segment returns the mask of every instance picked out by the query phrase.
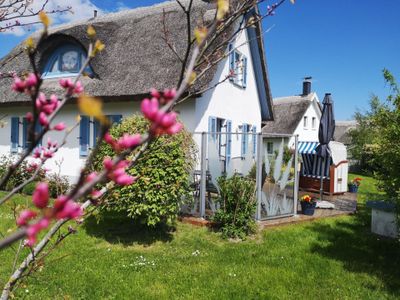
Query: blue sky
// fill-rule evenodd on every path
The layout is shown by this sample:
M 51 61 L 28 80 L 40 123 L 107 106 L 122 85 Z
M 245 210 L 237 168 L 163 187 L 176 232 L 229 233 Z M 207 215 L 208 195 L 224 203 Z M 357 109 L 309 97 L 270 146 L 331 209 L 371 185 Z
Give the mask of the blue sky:
M 379 1 L 365 0 L 361 1 L 337 0 L 297 0 L 295 5 L 291 5 L 289 1 L 279 8 L 276 15 L 264 21 L 264 29 L 271 28 L 265 36 L 266 51 L 272 92 L 274 97 L 293 95 L 301 92 L 302 77 L 313 76 L 313 89 L 317 92 L 321 101 L 326 92 L 331 92 L 335 103 L 336 118 L 340 120 L 350 120 L 357 109 L 364 110 L 368 108 L 368 102 L 372 92 L 384 99 L 388 92 L 382 77 L 382 68 L 388 68 L 400 80 L 400 19 L 398 15 L 400 8 L 400 0 L 383 0 Z M 72 18 L 86 17 L 81 13 L 92 14 L 92 8 L 97 7 L 105 13 L 118 10 L 153 4 L 162 1 L 150 0 L 111 1 L 107 0 L 52 0 L 56 2 L 71 4 L 77 10 Z M 0 58 L 4 55 L 23 39 L 25 35 L 0 34 Z M 70 20 L 65 17 L 63 21 Z

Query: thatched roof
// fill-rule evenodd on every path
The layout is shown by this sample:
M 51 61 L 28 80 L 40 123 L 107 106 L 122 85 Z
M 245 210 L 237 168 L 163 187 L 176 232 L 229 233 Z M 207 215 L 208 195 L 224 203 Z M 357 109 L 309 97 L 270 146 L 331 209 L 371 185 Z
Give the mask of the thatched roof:
M 334 136 L 334 140 L 342 143 L 346 145 L 350 144 L 351 143 L 351 139 L 349 135 L 349 130 L 354 129 L 357 127 L 357 122 L 353 120 L 351 121 L 336 121 L 335 128 Z
M 42 67 L 52 49 L 68 40 L 78 42 L 83 48 L 87 49 L 89 42 L 86 32 L 88 25 L 92 24 L 96 29 L 98 38 L 103 41 L 106 46 L 105 50 L 91 62 L 91 66 L 95 74 L 95 78 L 84 78 L 83 82 L 86 92 L 94 96 L 100 96 L 106 99 L 118 99 L 125 100 L 138 98 L 146 94 L 153 87 L 160 89 L 175 87 L 181 71 L 181 63 L 168 47 L 163 39 L 164 35 L 162 31 L 164 10 L 166 15 L 166 22 L 170 39 L 173 43 L 176 50 L 182 57 L 186 49 L 187 29 L 185 14 L 175 1 L 168 1 L 161 4 L 114 13 L 78 22 L 57 27 L 51 30 L 49 37 L 39 45 L 39 62 Z M 19 73 L 30 69 L 27 56 L 24 52 L 24 45 L 22 42 L 0 61 L 0 72 L 15 71 Z M 14 105 L 29 100 L 23 95 L 18 96 L 10 91 L 11 79 L 3 79 L 0 86 L 0 104 Z M 215 4 L 211 4 L 201 0 L 195 0 L 192 15 L 193 20 L 209 20 L 215 16 Z M 44 92 L 53 92 L 58 90 L 58 79 L 46 79 L 43 86 Z M 200 83 L 203 87 L 208 86 L 215 74 L 217 67 L 213 67 L 207 74 Z M 268 78 L 264 55 L 262 55 L 263 69 L 265 70 L 264 81 L 270 95 Z M 185 4 L 188 0 L 180 0 Z M 262 46 L 261 38 L 258 44 Z M 37 38 L 37 33 L 32 36 Z
M 273 98 L 273 109 L 274 121 L 270 121 L 266 122 L 262 130 L 262 134 L 293 134 L 299 123 L 307 110 L 312 103 L 315 96 L 315 92 L 305 96 L 293 96 L 278 98 Z

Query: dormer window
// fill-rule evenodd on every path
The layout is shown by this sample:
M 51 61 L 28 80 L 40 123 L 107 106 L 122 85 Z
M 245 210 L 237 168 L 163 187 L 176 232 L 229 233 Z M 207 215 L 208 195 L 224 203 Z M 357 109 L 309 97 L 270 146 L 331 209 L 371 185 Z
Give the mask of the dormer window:
M 44 69 L 43 74 L 43 78 L 71 77 L 77 76 L 80 70 L 86 59 L 87 55 L 80 46 L 73 44 L 67 44 L 58 47 L 54 51 L 49 57 Z M 93 73 L 89 66 L 83 71 L 89 75 Z

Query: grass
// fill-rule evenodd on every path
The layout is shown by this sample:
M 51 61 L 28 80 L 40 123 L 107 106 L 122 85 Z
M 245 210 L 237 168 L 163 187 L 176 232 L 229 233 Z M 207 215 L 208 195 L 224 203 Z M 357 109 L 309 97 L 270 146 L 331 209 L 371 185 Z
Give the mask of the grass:
M 160 228 L 153 230 L 139 228 L 128 221 L 110 217 L 98 223 L 93 217 L 83 227 L 79 227 L 76 235 L 67 239 L 59 249 L 51 254 L 37 272 L 33 273 L 16 292 L 17 298 L 32 299 L 398 299 L 400 295 L 400 246 L 398 241 L 384 239 L 371 234 L 369 228 L 369 214 L 362 204 L 370 197 L 381 197 L 373 179 L 362 176 L 364 179 L 359 191 L 360 201 L 360 211 L 357 215 L 322 220 L 304 224 L 291 225 L 266 230 L 243 242 L 236 243 L 222 240 L 219 235 L 206 229 L 178 223 L 176 229 Z M 0 284 L 9 276 L 12 263 L 12 248 L 0 253 Z M 0 231 L 4 231 L 12 221 L 9 205 L 0 209 L 1 217 Z M 27 201 L 23 196 L 17 196 L 12 202 L 19 203 Z

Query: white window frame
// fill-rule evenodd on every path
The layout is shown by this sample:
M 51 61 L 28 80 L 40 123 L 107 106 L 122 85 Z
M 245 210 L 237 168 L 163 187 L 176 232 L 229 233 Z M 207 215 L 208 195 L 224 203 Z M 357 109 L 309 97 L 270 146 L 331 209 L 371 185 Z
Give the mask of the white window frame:
M 231 69 L 231 65 L 229 66 L 230 70 L 230 81 L 235 85 L 241 88 L 246 88 L 248 75 L 247 74 L 247 57 L 241 52 L 234 48 L 230 54 L 230 60 L 232 60 L 231 56 L 233 56 L 234 66 L 233 70 Z
M 267 154 L 273 154 L 274 149 L 272 148 L 274 148 L 273 145 L 275 143 L 271 142 L 267 142 Z
M 303 127 L 304 129 L 308 129 L 308 116 L 304 116 L 303 119 Z

